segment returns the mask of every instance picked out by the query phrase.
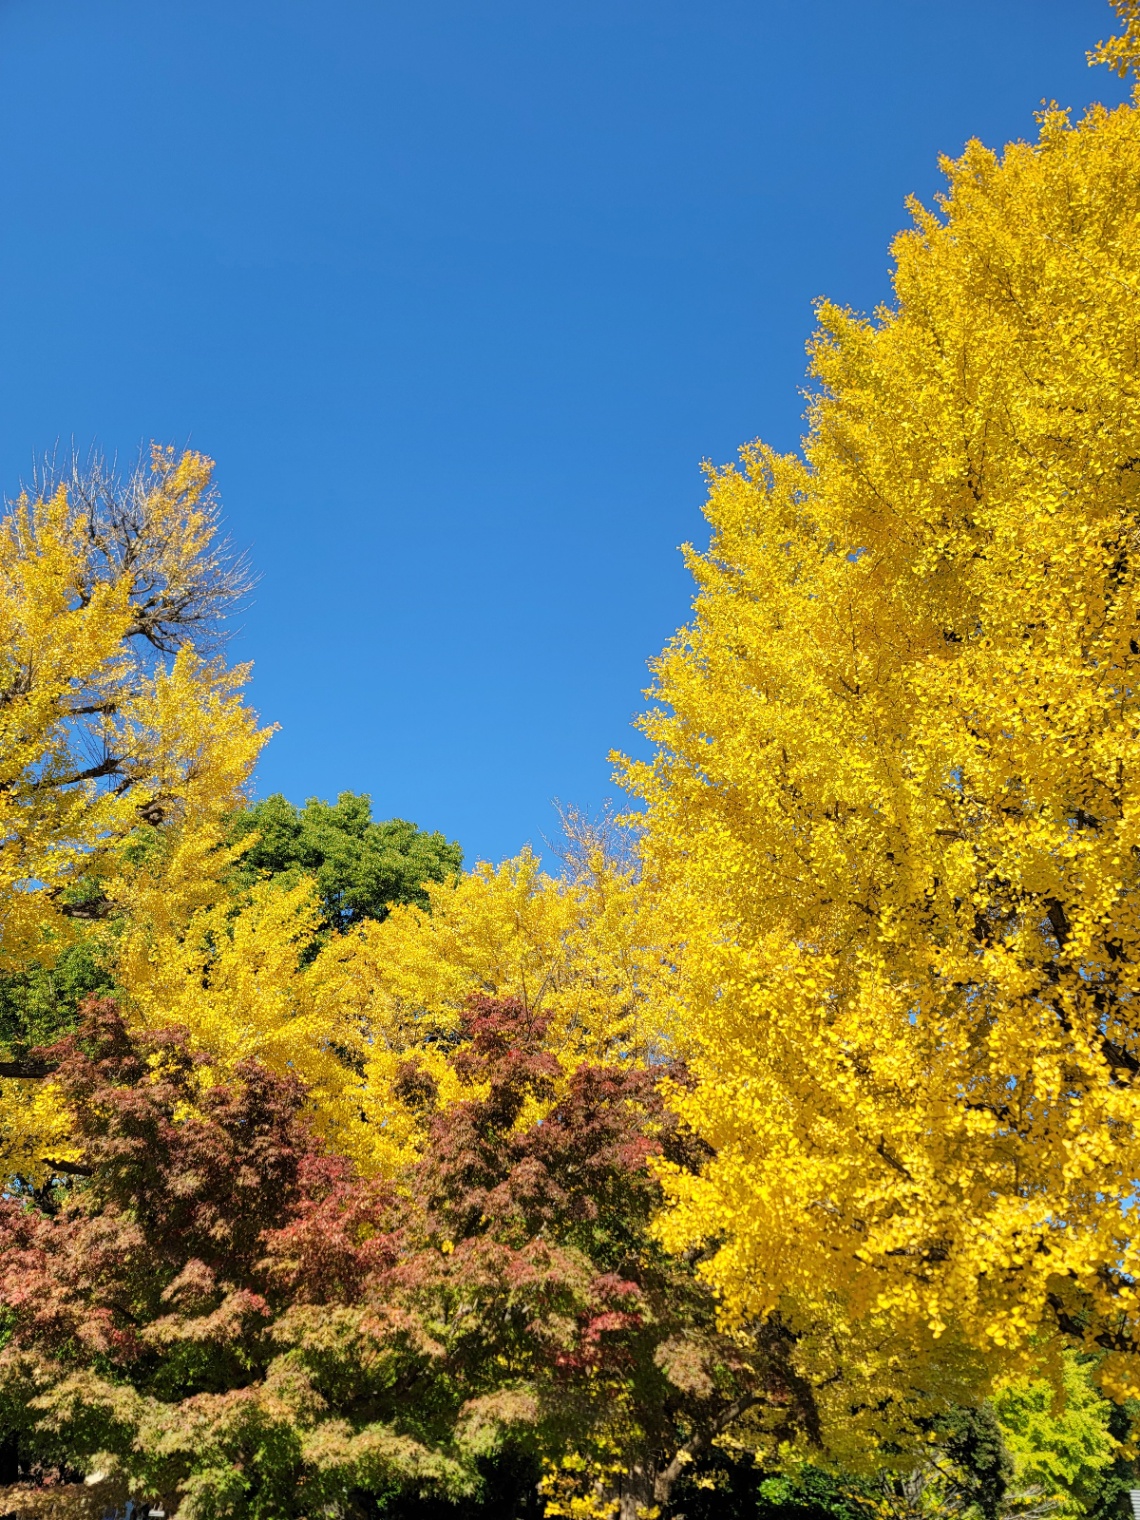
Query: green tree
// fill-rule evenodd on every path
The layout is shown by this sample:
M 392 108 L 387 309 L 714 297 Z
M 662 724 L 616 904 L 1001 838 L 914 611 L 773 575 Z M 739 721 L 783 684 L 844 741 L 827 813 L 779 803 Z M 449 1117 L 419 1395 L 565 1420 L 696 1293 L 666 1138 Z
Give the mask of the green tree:
M 1030 1500 L 1036 1497 L 1051 1501 L 1060 1517 L 1112 1512 L 1127 1485 L 1119 1470 L 1120 1447 L 1113 1426 L 1114 1406 L 1103 1398 L 1091 1379 L 1089 1360 L 1072 1351 L 1064 1356 L 1060 1390 L 1044 1379 L 1019 1380 L 1002 1390 L 994 1399 L 995 1411 L 1015 1468 L 1017 1488 Z
M 20 1061 L 32 1046 L 50 1044 L 72 1029 L 77 1022 L 79 1005 L 88 996 L 106 994 L 114 987 L 98 945 L 88 941 L 81 941 L 62 950 L 52 966 L 32 962 L 22 970 L 0 978 L 0 1048 Z
M 404 820 L 373 821 L 369 796 L 342 791 L 334 805 L 311 797 L 301 809 L 277 793 L 234 815 L 229 835 L 234 844 L 255 833 L 258 837 L 243 857 L 236 878 L 242 887 L 268 876 L 290 881 L 307 874 L 316 880 L 328 929 L 341 932 L 364 919 L 384 919 L 393 905 L 410 903 L 425 909 L 431 907 L 423 883 L 441 882 L 461 871 L 462 848 L 439 832 L 427 832 Z

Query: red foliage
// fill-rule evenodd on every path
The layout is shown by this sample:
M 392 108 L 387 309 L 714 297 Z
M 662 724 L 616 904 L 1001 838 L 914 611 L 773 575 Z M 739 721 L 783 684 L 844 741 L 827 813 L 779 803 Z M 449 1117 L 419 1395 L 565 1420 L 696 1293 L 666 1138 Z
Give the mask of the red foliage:
M 646 1230 L 659 1194 L 647 1158 L 680 1142 L 657 1093 L 658 1075 L 645 1069 L 583 1066 L 566 1079 L 545 1043 L 545 1022 L 514 1001 L 472 1003 L 453 1062 L 458 1075 L 486 1091 L 430 1118 L 425 1159 L 397 1188 L 361 1180 L 314 1138 L 301 1085 L 247 1062 L 225 1083 L 210 1087 L 183 1034 L 130 1035 L 111 1001 L 88 1005 L 80 1032 L 49 1051 L 91 1175 L 50 1214 L 21 1196 L 0 1200 L 0 1301 L 11 1313 L 11 1337 L 0 1357 L 0 1412 L 32 1458 L 84 1468 L 97 1452 L 113 1452 L 138 1492 L 195 1498 L 186 1513 L 282 1516 L 362 1503 L 361 1495 L 407 1486 L 457 1493 L 476 1484 L 476 1457 L 508 1437 L 543 1453 L 583 1447 L 621 1401 L 640 1440 L 668 1447 L 672 1427 L 733 1394 L 739 1372 L 720 1347 L 709 1362 L 711 1304 L 689 1270 L 660 1252 Z M 427 1112 L 437 1096 L 410 1062 L 402 1081 Z M 529 1100 L 538 1100 L 540 1121 L 525 1122 Z
M 645 1163 L 661 1144 L 647 1133 L 649 1121 L 664 1122 L 655 1076 L 642 1069 L 580 1067 L 539 1123 L 516 1127 L 528 1098 L 552 1102 L 561 1068 L 543 1044 L 547 1026 L 515 1000 L 475 999 L 463 1021 L 466 1040 L 454 1064 L 467 1081 L 490 1084 L 487 1097 L 462 1103 L 433 1120 L 430 1144 L 414 1184 L 428 1243 L 452 1248 L 445 1255 L 434 1249 L 405 1263 L 403 1279 L 446 1280 L 452 1292 L 477 1294 L 481 1310 L 471 1321 L 487 1339 L 478 1344 L 479 1357 L 517 1354 L 522 1334 L 528 1359 L 543 1358 L 564 1372 L 597 1370 L 608 1353 L 624 1362 L 629 1356 L 615 1336 L 642 1323 L 638 1257 L 658 1192 Z
M 321 1151 L 304 1117 L 305 1091 L 295 1080 L 277 1078 L 253 1061 L 240 1064 L 231 1082 L 198 1090 L 199 1066 L 179 1030 L 138 1038 L 129 1036 L 113 1001 L 90 1003 L 81 1031 L 45 1053 L 59 1063 L 56 1078 L 71 1109 L 92 1179 L 54 1216 L 30 1208 L 18 1196 L 0 1199 L 0 1300 L 16 1312 L 11 1343 L 78 1359 L 96 1352 L 122 1364 L 154 1361 L 157 1347 L 184 1334 L 215 1349 L 257 1336 L 278 1308 L 299 1292 L 339 1300 L 359 1289 L 376 1245 L 361 1260 L 347 1239 L 348 1220 L 387 1202 L 372 1189 L 361 1189 L 344 1160 Z M 304 1246 L 291 1273 L 267 1271 L 265 1240 L 273 1232 L 292 1232 Z M 204 1365 L 192 1384 L 217 1385 L 218 1368 Z M 318 1238 L 307 1239 L 306 1226 L 318 1212 L 325 1221 Z M 353 1202 L 340 1229 L 327 1228 L 347 1198 Z

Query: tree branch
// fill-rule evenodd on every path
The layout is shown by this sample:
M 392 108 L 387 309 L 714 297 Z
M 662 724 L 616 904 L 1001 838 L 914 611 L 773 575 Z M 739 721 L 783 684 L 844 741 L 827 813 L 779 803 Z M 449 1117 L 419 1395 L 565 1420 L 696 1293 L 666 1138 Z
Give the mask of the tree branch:
M 669 1464 L 657 1473 L 654 1480 L 654 1499 L 656 1503 L 667 1504 L 674 1484 L 680 1476 L 685 1466 L 727 1428 L 760 1399 L 760 1393 L 754 1392 L 742 1396 L 729 1406 L 711 1423 L 680 1446 Z
M 64 777 L 45 778 L 30 784 L 32 790 L 39 790 L 51 787 L 66 787 L 90 779 L 96 779 L 117 773 L 128 757 L 109 756 L 94 765 Z
M 914 1181 L 913 1176 L 902 1162 L 890 1154 L 886 1146 L 885 1137 L 881 1137 L 875 1152 L 894 1169 L 910 1182 Z
M 49 1076 L 57 1070 L 58 1063 L 51 1062 L 32 1057 L 24 1060 L 0 1061 L 0 1078 L 21 1079 L 41 1079 Z
M 95 1173 L 93 1168 L 82 1164 L 60 1160 L 44 1156 L 41 1161 L 55 1172 L 68 1176 L 88 1178 L 93 1177 Z

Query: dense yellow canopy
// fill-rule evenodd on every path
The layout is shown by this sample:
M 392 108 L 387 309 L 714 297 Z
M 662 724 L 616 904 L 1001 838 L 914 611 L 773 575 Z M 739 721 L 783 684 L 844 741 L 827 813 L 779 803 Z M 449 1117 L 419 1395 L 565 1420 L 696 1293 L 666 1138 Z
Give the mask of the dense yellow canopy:
M 435 1101 L 444 1106 L 461 1095 L 446 1056 L 471 995 L 515 997 L 550 1024 L 549 1044 L 571 1071 L 582 1060 L 647 1060 L 660 1051 L 672 1033 L 660 1025 L 672 1013 L 667 998 L 649 996 L 672 977 L 672 964 L 652 937 L 655 922 L 633 872 L 597 854 L 563 880 L 547 876 L 530 850 L 496 867 L 484 864 L 453 882 L 425 884 L 431 907 L 397 906 L 384 922 L 367 922 L 329 940 L 311 962 L 301 963 L 318 927 L 318 907 L 310 880 L 285 888 L 266 881 L 239 905 L 217 884 L 224 851 L 205 862 L 191 860 L 188 876 L 201 884 L 213 872 L 215 898 L 188 913 L 172 911 L 171 860 L 149 876 L 145 867 L 132 874 L 129 910 L 117 931 L 114 967 L 129 1011 L 153 1027 L 175 1024 L 188 1028 L 195 1045 L 224 1066 L 254 1056 L 275 1070 L 296 1072 L 309 1086 L 318 1124 L 366 1172 L 394 1173 L 418 1152 L 427 1111 L 402 1099 L 402 1078 L 414 1064 L 436 1089 Z
M 676 1102 L 717 1153 L 701 1178 L 673 1177 L 668 1242 L 717 1241 L 709 1272 L 739 1320 L 781 1311 L 806 1328 L 831 1321 L 873 1338 L 877 1325 L 915 1346 L 941 1336 L 999 1358 L 1061 1328 L 1112 1349 L 1104 1375 L 1119 1388 L 1138 1389 L 1132 1354 L 1140 1254 L 1132 1224 L 1140 1169 L 1140 127 L 1137 106 L 1093 110 L 1077 125 L 1056 109 L 1043 114 L 1039 141 L 992 153 L 976 142 L 946 168 L 950 188 L 937 213 L 912 206 L 916 226 L 895 241 L 894 303 L 867 319 L 825 303 L 811 351 L 816 390 L 802 459 L 754 445 L 710 480 L 711 549 L 688 556 L 698 587 L 694 618 L 657 664 L 658 709 L 643 722 L 657 757 L 626 772 L 649 809 L 648 864 L 686 928 L 686 1012 L 699 1047 L 699 1086 Z

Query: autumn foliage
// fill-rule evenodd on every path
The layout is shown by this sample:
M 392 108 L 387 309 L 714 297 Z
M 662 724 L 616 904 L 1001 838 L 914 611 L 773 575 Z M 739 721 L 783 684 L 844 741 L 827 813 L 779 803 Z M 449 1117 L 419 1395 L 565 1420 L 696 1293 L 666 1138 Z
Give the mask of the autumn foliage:
M 869 318 L 824 303 L 811 352 L 815 386 L 802 458 L 755 445 L 710 478 L 711 549 L 689 557 L 698 586 L 694 619 L 657 662 L 658 710 L 644 720 L 657 756 L 626 773 L 648 808 L 648 867 L 690 929 L 685 996 L 698 1082 L 676 1105 L 717 1156 L 701 1174 L 673 1177 L 663 1236 L 673 1248 L 716 1238 L 709 1276 L 742 1321 L 779 1311 L 807 1334 L 827 1323 L 834 1333 L 811 1353 L 821 1388 L 842 1345 L 898 1395 L 892 1365 L 922 1368 L 929 1394 L 974 1363 L 984 1383 L 1067 1336 L 1103 1351 L 1100 1377 L 1121 1396 L 1138 1392 L 1135 1208 L 1139 1161 L 1140 834 L 1140 556 L 1137 545 L 1140 310 L 1129 296 L 1140 276 L 1140 110 L 1131 105 L 1072 121 L 1056 108 L 1041 114 L 1039 140 L 994 153 L 975 142 L 946 169 L 950 185 L 936 212 L 913 205 L 914 226 L 895 241 L 894 303 Z M 887 1436 L 844 1398 L 830 1416 L 856 1447 Z
M 385 1495 L 407 1491 L 459 1496 L 479 1490 L 479 1459 L 512 1445 L 546 1468 L 552 1503 L 561 1491 L 559 1457 L 569 1449 L 616 1493 L 631 1466 L 646 1471 L 649 1489 L 680 1450 L 696 1451 L 768 1386 L 786 1405 L 790 1390 L 778 1339 L 763 1364 L 714 1331 L 706 1292 L 648 1236 L 658 1190 L 646 1161 L 662 1153 L 685 1165 L 684 1149 L 645 1069 L 580 1066 L 556 1097 L 561 1068 L 543 1045 L 544 1025 L 519 1003 L 484 1001 L 471 1006 L 453 1062 L 469 1097 L 429 1121 L 430 1142 L 403 1189 L 361 1181 L 314 1136 L 301 1084 L 248 1062 L 217 1084 L 179 1031 L 132 1037 L 113 1002 L 90 1003 L 79 1032 L 46 1053 L 81 1147 L 84 1185 L 36 1205 L 11 1196 L 0 1221 L 0 1299 L 11 1317 L 11 1335 L 0 1357 L 0 1396 L 24 1474 L 65 1482 L 69 1472 L 104 1472 L 107 1485 L 193 1516 L 372 1512 Z M 410 1064 L 402 1081 L 429 1110 L 435 1101 L 430 1082 Z
M 1042 111 L 1038 140 L 947 161 L 948 193 L 895 241 L 894 300 L 869 318 L 823 302 L 810 352 L 814 390 L 801 454 L 748 445 L 735 466 L 709 470 L 710 549 L 690 552 L 695 615 L 656 662 L 650 757 L 621 767 L 643 809 L 622 837 L 570 815 L 564 869 L 549 875 L 533 852 L 463 872 L 460 846 L 403 820 L 374 821 L 368 797 L 250 803 L 251 772 L 267 735 L 219 651 L 219 622 L 248 584 L 220 543 L 210 460 L 159 448 L 125 483 L 96 463 L 22 495 L 0 522 L 0 1486 L 13 1515 L 92 1516 L 143 1503 L 183 1520 L 521 1515 L 593 1520 L 829 1515 L 838 1520 L 1110 1520 L 1133 1485 L 1140 1389 L 1140 1109 L 1140 537 L 1140 97 L 1118 110 Z M 1140 3 L 1117 0 L 1122 30 L 1094 52 L 1121 75 L 1140 71 Z

